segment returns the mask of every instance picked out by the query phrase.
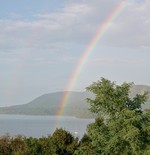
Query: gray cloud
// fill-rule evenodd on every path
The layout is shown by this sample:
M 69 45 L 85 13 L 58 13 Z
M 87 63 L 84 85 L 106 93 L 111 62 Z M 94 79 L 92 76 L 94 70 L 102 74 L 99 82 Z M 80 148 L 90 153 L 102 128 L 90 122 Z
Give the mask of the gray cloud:
M 108 16 L 113 9 L 115 5 L 120 1 L 116 0 L 101 0 L 103 1 L 94 0 L 92 1 L 89 0 L 85 1 L 71 1 L 67 4 L 67 0 L 64 8 L 58 12 L 48 13 L 40 13 L 33 16 L 37 17 L 32 21 L 25 21 L 20 19 L 16 20 L 0 20 L 0 34 L 1 32 L 0 41 L 0 51 L 22 51 L 22 49 L 30 50 L 34 52 L 41 49 L 51 52 L 54 47 L 58 50 L 55 51 L 60 51 L 62 47 L 66 45 L 66 43 L 71 44 L 69 43 L 78 44 L 82 44 L 86 45 L 90 39 L 103 22 Z M 112 23 L 109 29 L 105 34 L 102 42 L 101 43 L 107 46 L 109 45 L 119 47 L 117 46 L 126 47 L 149 47 L 150 33 L 149 29 L 150 25 L 150 12 L 149 14 L 150 7 L 150 3 L 148 0 L 141 3 L 131 3 L 128 1 L 125 8 Z
M 149 13 L 150 7 L 150 2 L 148 1 L 146 1 L 141 4 L 142 3 L 129 3 L 124 9 L 118 18 L 114 21 L 113 20 L 113 24 L 110 28 L 109 31 L 110 32 L 106 34 L 105 38 L 105 42 L 113 46 L 130 47 L 138 47 L 136 48 L 145 47 L 150 47 L 149 43 L 150 37 L 150 33 L 149 29 L 150 25 L 150 11 Z

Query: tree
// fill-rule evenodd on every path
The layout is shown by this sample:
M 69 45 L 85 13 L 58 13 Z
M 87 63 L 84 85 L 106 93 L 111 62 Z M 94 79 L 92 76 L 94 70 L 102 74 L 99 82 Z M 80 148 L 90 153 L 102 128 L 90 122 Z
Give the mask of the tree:
M 52 154 L 53 155 L 57 155 L 57 147 L 53 142 L 52 136 L 50 135 L 47 137 L 43 137 L 39 139 L 40 149 L 41 155 L 48 155 Z
M 27 154 L 30 155 L 41 155 L 41 145 L 39 144 L 39 140 L 37 138 L 29 137 L 30 138 L 25 138 L 25 142 L 28 148 Z
M 7 135 L 2 135 L 4 136 L 0 137 L 0 155 L 5 155 L 3 154 L 8 155 L 11 153 L 11 149 L 10 145 L 11 141 L 11 138 L 9 134 L 5 134 Z
M 76 149 L 78 145 L 78 138 L 74 138 L 71 133 L 64 130 L 65 129 L 59 128 L 61 129 L 56 129 L 52 136 L 52 142 L 56 149 L 56 152 L 54 153 L 61 155 L 72 155 Z
M 84 134 L 80 141 L 79 140 L 79 145 L 77 149 L 75 150 L 74 155 L 91 155 L 91 150 L 92 152 L 93 148 L 91 144 L 91 140 L 87 134 Z
M 27 144 L 25 142 L 25 137 L 23 137 L 22 135 L 18 135 L 14 137 L 12 137 L 11 142 L 10 146 L 11 144 L 11 150 L 13 155 L 26 155 L 28 150 Z
M 108 80 L 102 77 L 100 81 L 95 82 L 88 87 L 87 86 L 87 90 L 95 94 L 95 98 L 93 99 L 88 98 L 87 101 L 90 105 L 90 111 L 96 114 L 97 116 L 94 123 L 91 123 L 87 128 L 87 135 L 91 142 L 90 144 L 92 149 L 90 153 L 91 155 L 102 154 L 118 155 L 122 154 L 127 155 L 133 155 L 146 154 L 150 152 L 150 110 L 144 111 L 142 109 L 142 105 L 148 98 L 148 91 L 141 95 L 137 94 L 134 98 L 130 98 L 129 94 L 132 83 L 124 83 L 120 86 L 115 83 Z

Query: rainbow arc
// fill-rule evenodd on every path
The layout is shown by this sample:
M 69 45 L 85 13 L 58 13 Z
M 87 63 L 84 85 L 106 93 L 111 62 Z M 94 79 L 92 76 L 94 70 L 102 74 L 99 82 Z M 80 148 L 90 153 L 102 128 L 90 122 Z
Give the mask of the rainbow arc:
M 90 41 L 82 55 L 79 61 L 79 62 L 76 67 L 67 86 L 66 90 L 63 96 L 59 105 L 58 112 L 57 111 L 58 120 L 56 126 L 57 127 L 58 127 L 59 117 L 62 115 L 68 100 L 70 95 L 70 92 L 76 83 L 77 79 L 80 74 L 90 55 L 94 50 L 94 48 L 99 41 L 103 36 L 105 33 L 109 28 L 114 19 L 118 16 L 123 9 L 125 5 L 125 1 L 124 0 L 120 0 L 118 4 L 117 4 L 113 10 L 105 20 L 100 26 L 95 34 Z

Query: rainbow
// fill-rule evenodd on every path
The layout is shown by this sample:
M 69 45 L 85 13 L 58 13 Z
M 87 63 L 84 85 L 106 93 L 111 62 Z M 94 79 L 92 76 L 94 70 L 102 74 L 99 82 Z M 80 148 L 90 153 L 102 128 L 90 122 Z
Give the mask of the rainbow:
M 82 70 L 89 56 L 93 51 L 93 50 L 97 43 L 102 37 L 107 30 L 110 26 L 111 22 L 118 16 L 123 9 L 125 5 L 124 4 L 125 1 L 124 0 L 120 0 L 120 2 L 119 2 L 111 13 L 105 21 L 100 26 L 96 33 L 90 41 L 88 45 L 82 55 L 79 61 L 79 62 L 76 67 L 75 70 L 72 75 L 71 80 L 70 80 L 65 92 L 59 105 L 59 106 L 57 114 L 58 118 L 59 117 L 62 115 L 70 95 L 70 92 L 74 86 L 78 78 L 78 77 Z

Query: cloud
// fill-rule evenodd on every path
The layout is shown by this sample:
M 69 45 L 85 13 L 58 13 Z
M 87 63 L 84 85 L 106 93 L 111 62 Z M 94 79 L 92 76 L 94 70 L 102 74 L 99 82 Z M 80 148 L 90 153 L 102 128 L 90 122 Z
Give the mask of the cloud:
M 131 59 L 132 60 L 127 59 L 123 59 L 111 58 L 95 58 L 88 62 L 88 65 L 100 65 L 104 64 L 109 66 L 116 65 L 114 66 L 118 65 L 122 65 L 133 66 L 131 65 L 136 66 L 141 66 L 141 64 L 145 66 L 150 65 L 150 62 L 148 60 L 142 59 L 137 59 L 135 60 Z
M 120 0 L 64 0 L 62 5 L 59 5 L 59 8 L 49 9 L 45 9 L 42 5 L 38 11 L 38 7 L 32 8 L 28 13 L 18 14 L 15 12 L 9 12 L 11 6 L 4 10 L 10 18 L 1 15 L 0 24 L 0 60 L 2 93 L 5 98 L 12 101 L 14 96 L 9 94 L 9 92 L 17 92 L 23 94 L 31 90 L 29 95 L 37 94 L 33 92 L 38 92 L 38 95 L 45 91 L 64 90 L 78 61 L 84 50 L 99 28 L 112 12 Z M 149 75 L 146 73 L 149 68 L 149 50 L 150 46 L 149 42 L 150 38 L 150 1 L 148 0 L 143 1 L 137 0 L 125 0 L 125 7 L 113 21 L 98 43 L 83 69 L 77 88 L 82 88 L 89 84 L 91 80 L 101 76 L 118 79 L 126 79 L 143 81 L 149 83 Z M 146 51 L 144 55 L 142 51 Z
M 76 0 L 78 1 L 66 1 L 65 6 L 57 12 L 51 12 L 39 13 L 32 16 L 36 17 L 32 20 L 25 20 L 19 16 L 20 18 L 16 20 L 8 20 L 0 19 L 0 52 L 12 52 L 16 51 L 21 52 L 25 49 L 33 52 L 37 52 L 39 50 L 49 52 L 58 52 L 62 51 L 65 46 L 73 45 L 70 48 L 74 46 L 84 45 L 85 46 L 90 40 L 103 22 L 109 15 L 115 6 L 119 1 L 117 0 L 92 0 L 83 1 Z M 102 41 L 100 43 L 106 46 L 127 47 L 137 47 L 139 48 L 144 47 L 149 48 L 150 33 L 149 29 L 150 25 L 150 2 L 145 0 L 145 1 L 138 3 L 132 3 L 128 1 L 127 5 L 117 18 L 113 21 L 110 27 L 105 34 Z M 17 17 L 18 15 L 11 13 Z
M 108 44 L 113 46 L 130 47 L 138 47 L 136 48 L 145 47 L 149 47 L 150 49 L 149 39 L 150 41 L 150 33 L 149 29 L 150 25 L 150 2 L 148 1 L 146 1 L 142 3 L 130 3 L 130 5 L 127 5 L 124 9 L 120 15 L 113 23 L 109 30 L 109 33 L 106 34 L 105 39 L 106 45 L 108 42 Z

